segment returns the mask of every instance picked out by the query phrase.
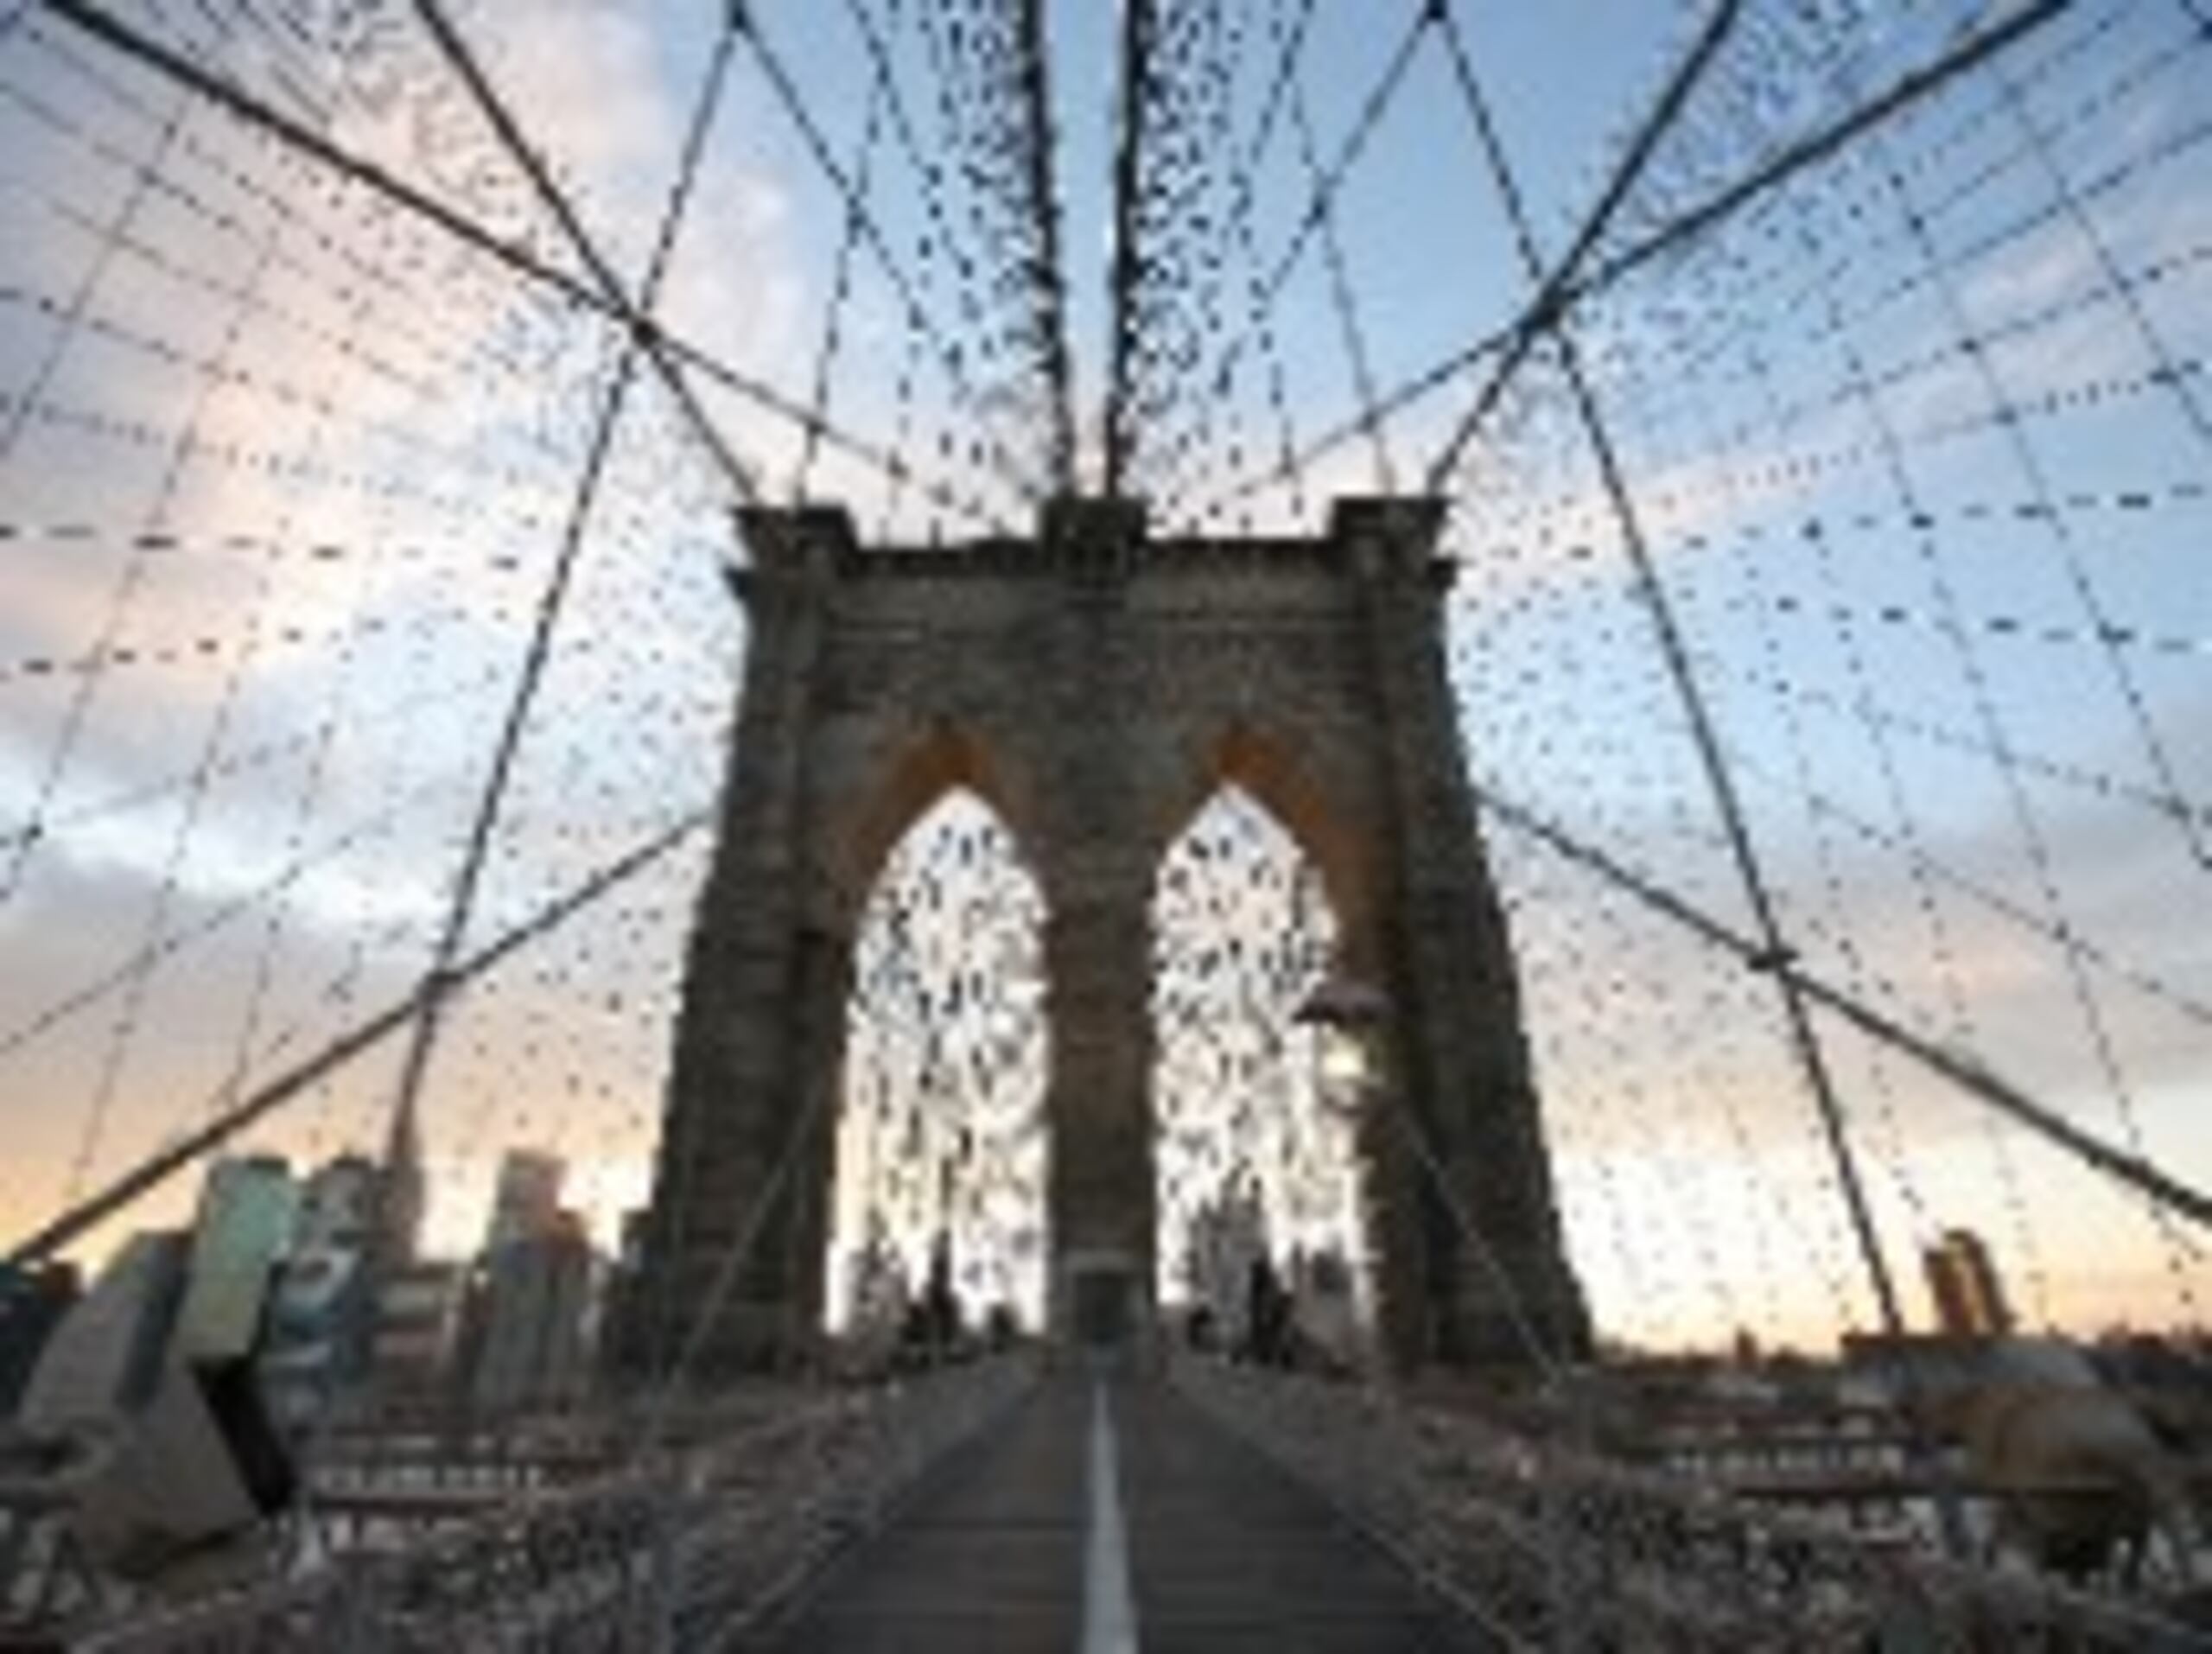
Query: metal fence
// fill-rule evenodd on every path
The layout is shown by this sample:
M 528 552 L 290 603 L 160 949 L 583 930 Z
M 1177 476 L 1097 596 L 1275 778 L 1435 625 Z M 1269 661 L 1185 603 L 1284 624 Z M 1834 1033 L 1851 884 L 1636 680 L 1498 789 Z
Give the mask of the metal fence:
M 1179 1386 L 1226 1428 L 1321 1492 L 1429 1584 L 1513 1649 L 1666 1651 L 1869 1651 L 1875 1654 L 2143 1653 L 2212 1649 L 2212 1638 L 2133 1605 L 2068 1589 L 2037 1577 L 1947 1563 L 1912 1544 L 1879 1543 L 1806 1518 L 1754 1509 L 1718 1490 L 1611 1462 L 1568 1447 L 1510 1435 L 1476 1418 L 1414 1405 L 1378 1389 L 1189 1359 L 1174 1370 Z
M 117 1590 L 49 1594 L 43 1632 L 59 1644 L 107 1654 L 215 1654 L 292 1650 L 375 1654 L 486 1650 L 631 1651 L 719 1648 L 773 1614 L 840 1551 L 875 1530 L 937 1462 L 1018 1403 L 1035 1381 L 1035 1360 L 1016 1354 L 886 1384 L 817 1394 L 716 1441 L 648 1454 L 606 1476 L 526 1491 L 479 1514 L 423 1527 L 407 1543 L 296 1562 L 289 1575 L 167 1606 Z

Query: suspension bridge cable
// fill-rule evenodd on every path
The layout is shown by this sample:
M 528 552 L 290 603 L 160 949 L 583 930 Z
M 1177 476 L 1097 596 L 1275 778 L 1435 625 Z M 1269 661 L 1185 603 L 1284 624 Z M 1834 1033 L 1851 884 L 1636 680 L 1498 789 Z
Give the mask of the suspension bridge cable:
M 1648 232 L 1586 274 L 1573 273 L 1558 285 L 1552 302 L 1555 313 L 1564 314 L 1586 303 L 1633 272 L 1722 226 L 1747 207 L 1774 194 L 1799 174 L 1847 149 L 1852 142 L 1910 109 L 2056 18 L 2070 7 L 2074 0 L 2037 0 L 2003 22 L 1975 34 L 1929 66 L 1915 70 L 1821 130 L 1800 141 L 1752 172 Z M 1547 317 L 1532 304 L 1509 322 L 1440 358 L 1374 397 L 1374 416 L 1391 417 L 1448 388 L 1463 375 L 1488 361 L 1492 368 L 1465 426 L 1465 431 L 1429 467 L 1429 492 L 1437 492 L 1481 424 L 1494 411 L 1521 357 L 1535 343 Z M 1298 464 L 1306 466 L 1369 435 L 1369 413 L 1364 410 L 1320 436 L 1298 455 Z M 1205 515 L 1276 481 L 1275 472 L 1230 484 L 1192 509 Z
M 1552 331 L 1573 278 L 1600 241 L 1669 129 L 1678 118 L 1738 20 L 1742 0 L 1718 0 L 1692 46 L 1635 130 L 1565 251 L 1551 266 L 1533 275 L 1535 291 L 1509 333 L 1509 338 L 1484 387 L 1428 468 L 1425 492 L 1443 494 L 1465 448 L 1499 401 L 1536 344 Z
M 1022 113 L 1026 124 L 1027 203 L 1033 229 L 1033 279 L 1030 284 L 1034 340 L 1050 399 L 1049 474 L 1057 492 L 1072 494 L 1078 486 L 1076 468 L 1077 435 L 1060 219 L 1052 161 L 1053 132 L 1044 16 L 1045 0 L 1016 0 L 1017 68 Z
M 1876 139 L 1876 165 L 1910 231 L 1910 244 L 1929 268 L 1943 309 L 2037 509 L 2033 520 L 2044 530 L 2132 724 L 2149 769 L 2158 783 L 2193 858 L 2202 868 L 2212 870 L 2212 847 L 2181 801 L 2183 793 L 2171 741 L 2152 714 L 2139 674 L 2110 639 L 2115 629 L 2101 581 L 2090 571 L 2056 504 L 2047 464 L 2012 411 L 2015 403 L 2010 386 L 1971 321 L 1948 268 L 1945 266 L 1904 176 Z M 2166 351 L 2157 349 L 2152 382 L 2171 386 L 2177 382 L 2176 361 Z M 2075 198 L 2069 192 L 2063 199 L 2078 212 Z
M 1901 853 L 1912 868 L 1935 883 L 1959 893 L 1984 910 L 2050 943 L 2082 964 L 2094 964 L 2119 981 L 2199 1027 L 2212 1027 L 2212 1004 L 2142 966 L 2133 964 L 2069 925 L 2037 913 L 1986 879 L 1975 877 L 1929 850 L 1916 833 L 1885 829 L 1826 790 L 1795 789 L 1784 781 L 1783 790 L 1796 791 L 1808 807 L 1848 827 L 1865 842 Z M 1748 773 L 1766 775 L 1760 760 L 1732 747 L 1731 760 Z
M 584 227 L 573 205 L 554 179 L 438 0 L 415 0 L 414 10 L 445 58 L 589 274 L 612 312 L 625 318 L 635 342 L 661 373 L 663 381 L 741 499 L 755 499 L 757 486 L 751 469 L 736 455 L 699 402 L 689 381 L 669 364 L 661 349 L 653 318 L 660 278 L 671 260 L 701 153 L 722 98 L 739 22 L 734 7 L 718 36 L 687 130 L 671 200 L 664 214 L 645 283 L 634 301 Z
M 670 360 L 671 341 L 636 312 L 620 292 L 598 279 L 606 273 L 593 254 L 584 258 L 595 279 L 588 283 L 550 266 L 519 244 L 508 240 L 433 196 L 348 151 L 308 126 L 87 0 L 38 0 L 38 3 L 92 37 L 178 82 L 226 111 L 420 216 L 520 274 L 558 289 L 568 298 L 633 331 L 681 406 L 696 408 L 690 391 Z M 752 498 L 750 475 L 715 434 L 705 438 L 741 497 Z
M 1998 756 L 1998 769 L 2048 927 L 2061 940 L 2078 933 L 2059 886 L 2046 825 L 2011 757 L 2012 736 L 1997 707 L 1986 673 L 1962 624 L 1949 617 L 1951 639 L 1987 744 Z M 2077 947 L 2062 947 L 2067 983 L 2099 1071 L 2113 1099 L 2123 1132 L 2139 1156 L 2143 1141 L 2133 1086 L 2125 1072 L 2111 1023 Z M 1849 383 L 1875 432 L 1876 445 L 1887 480 L 1910 516 L 1922 518 L 1918 489 L 1885 400 L 1869 386 L 1863 359 L 1849 333 L 1840 337 Z M 2017 428 L 2018 418 L 1978 352 L 1967 349 L 1980 381 L 1992 398 L 1991 423 L 2003 427 L 2016 459 L 2023 463 L 2039 510 L 2047 516 L 2051 509 L 2050 490 Z M 1924 220 L 1914 215 L 1895 161 L 1885 155 L 1878 162 L 1887 190 L 1912 220 L 1910 245 L 1931 272 L 1941 266 Z M 1955 618 L 1957 606 L 1955 582 L 1929 531 L 1912 538 L 1941 612 Z M 2172 777 L 2131 673 L 2121 671 L 2119 682 L 2139 735 L 2152 739 L 2157 778 L 2172 792 Z M 2101 601 L 2084 588 L 2085 577 L 2070 553 L 2063 555 L 2075 595 L 2089 610 L 2094 625 L 2104 625 Z M 2170 1245 L 2169 1263 L 2187 1296 L 2189 1289 L 2177 1256 L 2183 1238 L 2163 1206 L 2152 1209 Z M 1973 338 L 1947 279 L 1945 312 L 1967 345 Z M 1829 294 L 1827 302 L 1833 316 L 1837 301 Z M 2184 831 L 2192 845 L 2197 841 L 2185 822 Z M 2108 664 L 2113 658 L 2108 639 L 2104 651 Z
M 1252 149 L 1238 175 L 1229 213 L 1233 242 L 1251 263 L 1246 313 L 1240 328 L 1215 357 L 1213 368 L 1198 378 L 1199 405 L 1192 432 L 1204 429 L 1213 410 L 1233 390 L 1236 368 L 1255 336 L 1274 357 L 1272 316 L 1325 222 L 1332 222 L 1334 200 L 1399 98 L 1435 17 L 1433 5 L 1423 0 L 1358 108 L 1351 127 L 1325 167 L 1319 164 L 1307 132 L 1304 156 L 1309 180 L 1308 194 L 1286 245 L 1270 264 L 1262 265 L 1250 220 L 1258 192 L 1250 176 L 1286 109 L 1295 129 L 1304 95 L 1298 65 L 1313 9 L 1311 3 L 1301 11 L 1283 49 Z M 1189 277 L 1180 261 L 1141 249 L 1130 276 L 1148 291 L 1135 310 L 1172 304 L 1180 298 Z M 1135 181 L 1141 199 L 1135 232 L 1141 242 L 1149 226 L 1159 240 L 1177 219 L 1172 179 L 1164 183 L 1141 173 Z M 1148 397 L 1129 417 L 1164 417 L 1173 401 L 1173 389 Z M 1154 125 L 1164 123 L 1174 108 L 1164 90 L 1173 83 L 1164 75 L 1150 102 Z M 1166 208 L 1145 214 L 1141 203 L 1166 193 Z M 1133 353 L 1141 359 L 1160 353 L 1160 347 L 1146 344 Z M 1283 400 L 1278 367 L 1271 390 L 1281 412 Z M 1189 353 L 1199 356 L 1207 341 L 1193 335 Z M 1167 451 L 1180 455 L 1188 444 L 1175 442 Z M 1363 425 L 1362 435 L 1373 440 L 1374 428 Z
M 1772 194 L 1802 171 L 1830 157 L 1866 131 L 1904 112 L 2059 16 L 2073 0 L 2040 0 L 2003 22 L 1977 34 L 1924 68 L 1910 73 L 1881 94 L 1682 214 L 1652 230 L 1588 273 L 1573 273 L 1559 283 L 1552 302 L 1559 309 L 1571 309 L 1596 296 L 1636 270 L 1714 229 L 1755 200 Z M 1436 393 L 1478 365 L 1497 357 L 1490 385 L 1507 377 L 1510 362 L 1534 344 L 1544 317 L 1532 305 L 1503 327 L 1458 348 L 1376 395 L 1376 413 L 1391 416 Z M 1304 466 L 1368 435 L 1363 415 L 1332 429 L 1300 454 Z M 1272 478 L 1234 486 L 1196 510 L 1252 492 Z M 1478 394 L 1478 407 L 1503 393 L 1500 386 Z M 1432 478 L 1453 468 L 1431 465 Z
M 714 811 L 697 811 L 595 872 L 492 939 L 456 959 L 442 981 L 424 980 L 413 992 L 358 1023 L 276 1077 L 257 1086 L 222 1116 L 161 1150 L 12 1247 L 0 1265 L 18 1269 L 41 1263 L 188 1166 L 221 1147 L 333 1074 L 416 1021 L 429 1001 L 477 980 L 531 941 L 554 930 L 660 860 L 713 820 Z
M 1112 254 L 1109 286 L 1110 340 L 1107 391 L 1103 421 L 1104 448 L 1103 492 L 1110 499 L 1122 496 L 1137 433 L 1131 425 L 1139 345 L 1138 296 L 1144 275 L 1145 251 L 1140 241 L 1145 123 L 1154 99 L 1153 45 L 1157 30 L 1156 0 L 1124 0 L 1118 67 L 1119 111 L 1113 171 Z
M 1291 107 L 1300 156 L 1306 171 L 1319 212 L 1319 235 L 1340 338 L 1358 405 L 1358 417 L 1366 429 L 1372 450 L 1376 492 L 1385 495 L 1395 493 L 1395 472 L 1383 423 L 1377 410 L 1378 398 L 1370 348 L 1361 319 L 1347 257 L 1338 227 L 1334 189 L 1325 188 L 1301 80 L 1294 86 Z
M 1684 209 L 1618 254 L 1599 262 L 1586 275 L 1573 275 L 1562 287 L 1557 302 L 1561 308 L 1573 305 L 1728 219 L 1753 200 L 1770 194 L 1799 173 L 1830 159 L 1923 99 L 1980 67 L 2069 10 L 2075 0 L 2036 0 L 1967 38 L 1929 65 L 1908 73 L 1831 124 L 1790 145 L 1751 172 L 1692 207 Z
M 847 204 L 830 277 L 830 295 L 817 352 L 809 405 L 813 416 L 808 423 L 791 481 L 790 496 L 795 505 L 808 499 L 808 484 L 821 444 L 820 423 L 829 409 L 834 369 L 842 343 L 843 318 L 852 283 L 855 253 L 861 235 L 860 216 L 855 205 Z M 859 195 L 864 198 L 870 188 L 877 143 L 890 95 L 888 77 L 879 77 L 869 86 L 851 171 Z M 900 15 L 900 0 L 888 0 L 887 20 L 895 29 Z M 864 16 L 858 0 L 847 0 L 856 16 Z
M 441 776 L 428 780 L 353 824 L 322 843 L 292 858 L 270 876 L 243 894 L 215 905 L 190 924 L 152 936 L 118 964 L 54 998 L 0 1036 L 0 1057 L 8 1057 L 149 974 L 152 969 L 226 928 L 306 879 L 311 873 L 402 817 L 411 805 L 444 789 L 451 778 Z
M 1034 503 L 1044 492 L 1023 470 L 996 433 L 987 406 L 962 365 L 959 349 L 944 340 L 936 319 L 921 306 L 912 282 L 863 196 L 835 156 L 818 118 L 802 95 L 786 62 L 767 38 L 758 13 L 750 3 L 738 3 L 730 9 L 731 24 L 749 47 L 782 108 L 799 134 L 804 149 L 841 200 L 857 214 L 862 239 L 878 261 L 903 309 L 907 326 L 919 331 L 930 342 L 956 404 L 974 420 L 992 468 L 1023 502 Z
M 600 404 L 556 557 L 541 595 L 522 661 L 451 886 L 445 919 L 424 979 L 420 1015 L 411 1027 L 393 1100 L 392 1141 L 413 1130 L 422 1091 L 442 1025 L 448 976 L 474 914 L 477 896 L 516 760 L 552 653 L 553 646 L 642 353 L 650 350 L 645 334 L 639 330 L 623 338 Z M 734 19 L 718 40 L 687 124 L 685 139 L 637 296 L 641 325 L 648 328 L 671 262 L 709 133 L 721 107 L 734 45 Z M 417 0 L 417 10 L 432 29 L 445 54 L 560 220 L 609 299 L 620 299 L 621 283 L 594 251 L 568 205 L 512 123 L 487 80 L 433 0 Z
M 1661 578 L 1605 415 L 1587 375 L 1571 319 L 1551 306 L 1546 296 L 1556 278 L 1544 273 L 1512 168 L 1470 67 L 1465 84 L 1478 115 L 1485 160 L 1516 228 L 1522 262 L 1538 290 L 1530 312 L 1549 317 L 1544 331 L 1566 379 L 1630 569 L 1633 588 L 1650 621 L 1662 662 L 1690 728 L 1699 766 L 1726 839 L 1728 852 L 1767 957 L 1778 962 L 1792 957 L 1768 876 L 1722 750 L 1706 691 L 1700 683 L 1673 600 Z M 1790 1046 L 1816 1109 L 1853 1232 L 1887 1335 L 1901 1342 L 1906 1323 L 1845 1121 L 1842 1100 L 1802 995 L 1789 975 L 1777 971 L 1774 976 Z M 1939 1524 L 1947 1551 L 1963 1557 L 1968 1542 L 1956 1489 L 1941 1471 L 1917 1411 L 1917 1377 L 1908 1366 L 1897 1371 L 1913 1417 L 1914 1454 L 1936 1473 Z M 1557 268 L 1570 276 L 1625 192 L 1670 114 L 1663 114 L 1634 143 L 1611 190 Z M 1499 385 L 1508 384 L 1515 370 L 1510 353 L 1498 366 Z M 1696 70 L 1675 81 L 1685 99 Z M 1454 439 L 1471 432 L 1471 420 Z M 1442 474 L 1457 467 L 1455 455 Z
M 366 158 L 356 155 L 226 78 L 128 24 L 91 0 L 34 0 L 90 37 L 189 88 L 238 120 L 282 142 L 583 311 L 596 315 L 635 334 L 664 379 L 681 378 L 675 369 L 686 366 L 761 410 L 804 429 L 810 419 L 804 405 L 705 348 L 610 299 L 592 283 L 563 270 Z M 874 443 L 840 428 L 825 429 L 823 440 L 886 474 L 906 479 L 910 469 Z M 988 515 L 938 480 L 921 485 L 930 499 L 957 515 L 988 521 Z M 755 497 L 749 474 L 730 477 L 741 498 Z
M 1759 941 L 1478 779 L 1471 784 L 1485 810 L 1619 888 L 1760 974 L 1788 976 L 1802 996 L 2010 1117 L 2083 1162 L 2140 1193 L 2156 1206 L 2212 1230 L 2212 1196 L 2178 1180 L 2136 1154 L 2113 1147 L 2069 1121 L 1975 1058 L 1926 1036 L 1809 970 L 1793 955 L 1778 956 Z
M 915 291 L 925 296 L 939 267 L 950 264 L 960 319 L 980 334 L 978 358 L 988 366 L 1005 341 L 1026 353 L 1027 368 L 1013 385 L 985 385 L 984 399 L 1043 408 L 1042 471 L 1052 490 L 1074 490 L 1075 433 L 1065 317 L 1065 282 L 1051 151 L 1050 87 L 1040 16 L 1029 16 L 1032 0 L 995 0 L 978 14 L 942 18 L 937 7 L 888 5 L 880 28 L 865 0 L 844 0 L 844 9 L 861 35 L 872 71 L 871 99 L 880 96 L 899 149 L 918 181 L 926 229 L 917 232 Z M 935 77 L 936 145 L 925 143 L 902 95 L 884 31 L 912 19 Z M 910 411 L 912 366 L 926 340 L 910 325 L 904 344 L 908 361 L 898 390 L 902 425 Z M 859 243 L 864 226 L 855 208 L 871 194 L 870 181 L 855 175 L 857 200 L 848 203 L 842 248 Z M 949 180 L 968 185 L 967 236 L 963 238 L 949 212 Z M 977 284 L 994 302 L 1020 305 L 1016 318 L 991 328 Z
M 1745 535 L 1735 538 L 1736 562 L 1747 584 L 1767 665 L 1765 681 L 1784 693 L 1783 715 L 1795 763 L 1796 799 L 1803 811 L 1830 897 L 1833 932 L 1847 975 L 1846 983 L 1858 992 L 1869 979 L 1894 994 L 1897 988 L 1860 946 L 1821 791 L 1815 784 L 1811 743 L 1803 728 L 1803 711 L 1823 700 L 1796 692 L 1773 620 L 1765 563 Z M 1867 665 L 1857 629 L 1847 619 L 1840 632 L 1859 726 L 1874 749 L 1885 794 L 1899 839 L 1916 853 L 1922 847 L 1918 812 L 1904 786 L 1889 725 L 1869 716 L 1872 700 Z M 1975 1025 L 1964 990 L 1952 931 L 1919 854 L 1908 856 L 1909 875 L 1917 912 L 1928 932 L 1949 1019 L 1948 1037 L 1972 1045 Z M 1998 1117 L 1984 1110 L 1978 1117 L 1996 1167 L 1999 1184 L 2041 1320 L 2050 1321 L 2047 1278 L 2012 1155 Z M 1879 1116 L 1891 1142 L 1891 1171 L 1910 1214 L 1926 1236 L 1936 1225 L 1912 1174 L 1889 1066 L 1876 1046 L 1868 1059 Z M 1763 397 L 1767 431 L 1788 431 L 1792 421 L 1781 412 L 1774 375 L 1754 337 L 1745 347 L 1752 377 Z M 1814 522 L 1804 533 L 1822 578 L 1834 593 L 1840 582 L 1829 538 Z M 1729 439 L 1738 444 L 1751 438 L 1748 423 Z M 1707 664 L 1725 669 L 1727 663 L 1709 658 Z

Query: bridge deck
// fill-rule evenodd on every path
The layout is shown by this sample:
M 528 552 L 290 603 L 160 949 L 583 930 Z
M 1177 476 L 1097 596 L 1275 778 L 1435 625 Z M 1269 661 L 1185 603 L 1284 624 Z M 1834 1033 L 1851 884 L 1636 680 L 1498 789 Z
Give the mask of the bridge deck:
M 1085 1636 L 1086 1600 L 1127 1588 L 1137 1650 L 1151 1654 L 1199 1650 L 1293 1654 L 1413 1654 L 1483 1647 L 1380 1550 L 1341 1521 L 1319 1498 L 1223 1433 L 1163 1385 L 1132 1379 L 1108 1389 L 1126 1547 L 1125 1585 L 1094 1556 L 1097 1497 L 1090 1476 L 1094 1403 L 1089 1380 L 1073 1376 L 1052 1382 L 990 1439 L 963 1454 L 890 1530 L 841 1564 L 794 1620 L 749 1646 L 777 1654 L 932 1654 L 933 1650 L 972 1654 L 1133 1654 L 1132 1644 Z

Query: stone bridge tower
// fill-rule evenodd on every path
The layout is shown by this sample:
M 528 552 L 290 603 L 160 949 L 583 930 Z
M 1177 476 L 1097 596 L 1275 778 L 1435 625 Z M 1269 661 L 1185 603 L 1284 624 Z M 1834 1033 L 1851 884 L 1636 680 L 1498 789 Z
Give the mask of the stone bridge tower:
M 1052 1323 L 1061 1336 L 1101 1290 L 1143 1317 L 1154 1281 L 1150 904 L 1159 858 L 1218 786 L 1235 781 L 1271 809 L 1317 864 L 1338 919 L 1344 969 L 1384 989 L 1393 1106 L 1412 1110 L 1494 1264 L 1468 1247 L 1395 1123 L 1370 1117 L 1361 1136 L 1384 1344 L 1395 1363 L 1526 1361 L 1508 1296 L 1554 1349 L 1579 1354 L 1589 1340 L 1583 1301 L 1562 1250 L 1503 918 L 1483 856 L 1446 677 L 1438 503 L 1368 498 L 1340 501 L 1319 540 L 1152 540 L 1139 505 L 1078 499 L 1046 506 L 1038 538 L 933 549 L 862 549 L 842 509 L 748 512 L 750 645 L 715 859 L 696 914 L 632 1324 L 620 1336 L 631 1363 L 710 1375 L 803 1357 L 820 1322 L 837 1097 L 855 930 L 877 870 L 905 829 L 950 788 L 969 786 L 999 811 L 1045 893 Z

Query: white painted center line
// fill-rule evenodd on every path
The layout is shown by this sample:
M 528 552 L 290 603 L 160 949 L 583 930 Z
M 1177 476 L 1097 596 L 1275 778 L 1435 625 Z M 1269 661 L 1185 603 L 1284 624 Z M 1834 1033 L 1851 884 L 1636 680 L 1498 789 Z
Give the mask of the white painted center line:
M 1137 1654 L 1138 1642 L 1118 1478 L 1117 1447 L 1109 1400 L 1103 1380 L 1094 1376 L 1088 1460 L 1089 1505 L 1080 1654 Z

